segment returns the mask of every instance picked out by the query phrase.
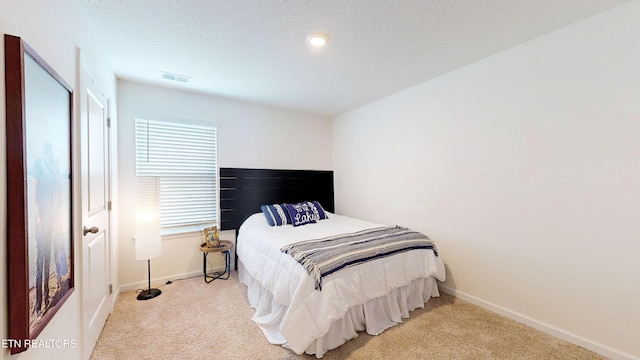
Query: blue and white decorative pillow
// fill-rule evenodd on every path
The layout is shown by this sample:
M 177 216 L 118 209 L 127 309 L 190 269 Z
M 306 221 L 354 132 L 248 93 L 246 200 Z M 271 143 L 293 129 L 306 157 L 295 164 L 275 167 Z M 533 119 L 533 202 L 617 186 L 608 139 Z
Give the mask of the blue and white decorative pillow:
M 291 218 L 288 213 L 284 206 L 286 204 L 274 204 L 272 205 L 262 205 L 261 209 L 266 218 L 267 221 L 270 226 L 279 226 L 284 225 L 291 224 Z
M 299 226 L 311 223 L 315 223 L 318 215 L 314 211 L 312 207 L 310 202 L 302 202 L 304 203 L 292 204 L 283 204 L 286 210 L 290 216 L 292 224 L 295 226 Z
M 317 201 L 312 201 L 314 202 L 309 202 L 311 208 L 316 216 L 316 220 L 329 219 L 320 203 Z

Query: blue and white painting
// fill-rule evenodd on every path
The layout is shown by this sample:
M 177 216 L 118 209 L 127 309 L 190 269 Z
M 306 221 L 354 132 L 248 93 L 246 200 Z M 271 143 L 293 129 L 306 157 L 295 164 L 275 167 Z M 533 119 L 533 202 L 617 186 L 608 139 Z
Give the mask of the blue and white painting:
M 25 117 L 28 218 L 29 291 L 30 333 L 36 328 L 49 311 L 53 309 L 72 286 L 71 281 L 71 210 L 70 117 L 69 92 L 29 56 L 25 53 Z

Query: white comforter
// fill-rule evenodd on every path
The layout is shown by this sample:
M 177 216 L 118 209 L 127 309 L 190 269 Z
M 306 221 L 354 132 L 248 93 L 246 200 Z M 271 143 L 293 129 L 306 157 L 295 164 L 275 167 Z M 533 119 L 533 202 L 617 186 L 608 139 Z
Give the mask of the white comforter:
M 349 233 L 382 225 L 329 213 L 329 219 L 298 227 L 288 226 L 270 227 L 261 212 L 248 218 L 240 228 L 237 243 L 237 252 L 244 271 L 271 293 L 270 300 L 283 306 L 272 316 L 253 317 L 271 343 L 285 345 L 300 355 L 316 339 L 325 336 L 334 321 L 342 318 L 350 308 L 383 296 L 394 289 L 407 285 L 415 279 L 433 277 L 444 282 L 445 274 L 443 261 L 430 250 L 414 250 L 350 267 L 324 277 L 322 291 L 315 290 L 313 278 L 291 256 L 280 251 L 282 246 L 299 241 L 330 236 L 340 233 Z

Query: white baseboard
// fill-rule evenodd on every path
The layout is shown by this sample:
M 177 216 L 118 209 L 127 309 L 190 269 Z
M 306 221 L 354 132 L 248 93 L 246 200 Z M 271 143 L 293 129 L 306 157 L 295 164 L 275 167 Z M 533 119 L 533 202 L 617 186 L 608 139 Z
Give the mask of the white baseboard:
M 640 357 L 632 355 L 593 341 L 542 322 L 500 306 L 491 303 L 465 293 L 439 284 L 439 288 L 444 292 L 478 306 L 516 321 L 524 324 L 553 336 L 587 349 L 613 360 L 640 360 Z
M 110 299 L 111 299 L 110 309 L 109 313 L 112 313 L 115 308 L 118 298 L 120 294 L 120 287 L 118 287 L 115 292 L 116 293 L 112 294 Z
M 157 287 L 163 285 L 168 281 L 172 281 L 189 278 L 197 276 L 203 276 L 203 272 L 201 270 L 187 273 L 179 274 L 157 278 L 152 278 L 151 283 L 152 289 L 154 286 Z M 118 289 L 119 293 L 141 289 L 148 289 L 148 281 L 141 281 L 139 282 L 132 283 L 121 285 Z M 209 272 L 220 272 L 225 270 L 225 266 L 220 266 L 218 267 L 213 267 L 207 270 Z

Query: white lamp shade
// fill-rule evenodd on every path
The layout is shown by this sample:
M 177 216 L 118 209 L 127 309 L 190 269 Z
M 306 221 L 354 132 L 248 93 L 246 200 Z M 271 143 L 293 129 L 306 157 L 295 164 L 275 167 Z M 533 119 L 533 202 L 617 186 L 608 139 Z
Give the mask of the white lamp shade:
M 136 177 L 137 197 L 135 239 L 135 254 L 136 260 L 148 260 L 160 256 L 161 252 L 161 236 L 160 231 L 161 227 L 160 220 L 160 179 L 157 177 Z

